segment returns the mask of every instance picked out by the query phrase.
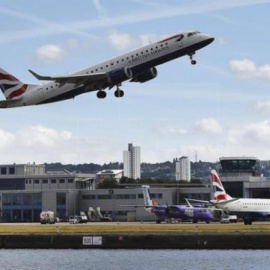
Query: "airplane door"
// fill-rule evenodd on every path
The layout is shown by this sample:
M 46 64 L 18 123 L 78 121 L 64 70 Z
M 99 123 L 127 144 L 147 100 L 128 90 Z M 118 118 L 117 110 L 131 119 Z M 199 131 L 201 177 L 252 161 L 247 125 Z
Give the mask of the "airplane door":
M 176 41 L 178 47 L 183 47 L 183 43 L 184 35 L 182 34 L 180 34 L 178 38 L 177 37 Z
M 39 88 L 41 89 L 38 89 L 38 95 L 40 99 L 44 99 L 45 97 L 44 93 L 43 88 Z
M 241 210 L 242 209 L 242 205 L 241 202 L 238 202 L 238 210 Z

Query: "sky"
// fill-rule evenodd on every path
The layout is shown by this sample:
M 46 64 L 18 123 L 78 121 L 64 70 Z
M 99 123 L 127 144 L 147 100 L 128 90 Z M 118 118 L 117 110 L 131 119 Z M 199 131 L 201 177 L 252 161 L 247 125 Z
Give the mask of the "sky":
M 191 161 L 201 160 L 215 162 L 224 156 L 253 156 L 263 160 L 270 160 L 270 54 L 269 50 L 270 0 L 229 0 L 225 1 L 207 0 L 79 0 L 51 1 L 18 0 L 6 1 L 0 0 L 0 29 L 1 67 L 25 83 L 36 84 L 40 83 L 28 72 L 28 68 L 42 75 L 55 76 L 64 76 L 160 39 L 189 30 L 202 32 L 214 37 L 216 41 L 195 53 L 196 66 L 191 65 L 188 56 L 182 57 L 157 67 L 158 75 L 155 79 L 142 84 L 125 82 L 122 87 L 126 95 L 122 98 L 114 98 L 114 90 L 108 91 L 106 100 L 98 100 L 95 93 L 83 94 L 72 100 L 44 105 L 0 110 L 0 164 L 37 162 L 41 163 L 60 162 L 64 164 L 123 162 L 123 150 L 127 149 L 128 143 L 141 147 L 141 161 L 152 163 L 170 161 L 177 157 L 188 156 Z M 0 92 L 1 99 L 5 98 Z

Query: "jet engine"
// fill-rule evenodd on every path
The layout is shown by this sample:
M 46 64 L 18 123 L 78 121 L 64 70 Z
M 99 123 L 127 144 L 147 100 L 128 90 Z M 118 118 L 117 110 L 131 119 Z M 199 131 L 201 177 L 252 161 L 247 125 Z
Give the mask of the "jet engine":
M 156 68 L 154 67 L 151 68 L 147 70 L 142 73 L 141 73 L 134 77 L 133 78 L 131 81 L 132 82 L 138 82 L 143 83 L 150 80 L 155 78 L 156 77 L 158 73 Z
M 112 85 L 117 85 L 123 82 L 124 81 L 132 78 L 132 70 L 128 67 L 125 67 L 121 68 L 114 70 L 109 73 L 109 83 Z

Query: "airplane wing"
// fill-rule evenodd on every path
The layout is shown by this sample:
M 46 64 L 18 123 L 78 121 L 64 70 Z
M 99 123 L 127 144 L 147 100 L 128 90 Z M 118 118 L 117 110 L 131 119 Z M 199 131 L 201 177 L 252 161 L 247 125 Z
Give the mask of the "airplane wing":
M 57 77 L 45 76 L 40 75 L 31 70 L 28 71 L 33 75 L 33 76 L 39 80 L 50 81 L 54 81 L 60 83 L 74 83 L 76 84 L 89 83 L 107 78 L 107 73 L 101 73 L 89 74 L 85 74 L 66 76 L 61 76 Z
M 154 207 L 152 206 L 138 205 L 137 205 L 118 205 L 121 207 L 143 207 L 145 208 Z
M 197 202 L 208 204 L 211 202 L 209 201 L 199 200 L 195 199 L 185 198 L 185 200 Z
M 224 204 L 239 200 L 239 198 L 233 198 L 229 200 L 225 200 L 220 202 L 213 203 L 215 202 L 211 203 L 214 205 Z

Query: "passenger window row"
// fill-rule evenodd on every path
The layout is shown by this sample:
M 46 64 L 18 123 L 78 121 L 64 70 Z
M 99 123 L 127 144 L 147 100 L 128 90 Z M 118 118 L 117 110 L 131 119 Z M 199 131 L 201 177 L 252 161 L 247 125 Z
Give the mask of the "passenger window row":
M 139 52 L 141 53 L 136 53 L 136 55 L 132 55 L 129 59 L 129 57 L 126 57 L 127 62 L 131 57 L 131 59 L 135 57 L 135 56 L 138 57 L 139 55 L 143 55 L 144 53 L 148 53 L 149 51 L 150 50 L 145 50 L 145 52 L 143 51 Z M 94 69 L 96 70 L 91 70 L 90 73 L 98 72 L 100 69 L 100 71 L 103 70 L 104 66 Z M 155 49 L 158 49 L 160 47 L 161 49 L 164 45 L 162 44 L 159 45 L 161 46 L 157 46 L 154 48 L 149 49 L 152 51 Z M 117 60 L 116 63 L 117 64 L 119 64 L 121 62 L 125 62 L 125 60 L 123 57 L 121 60 Z M 113 66 L 114 64 L 114 62 L 112 62 L 111 61 L 110 66 Z M 108 68 L 109 66 L 108 64 L 104 67 Z M 166 42 L 165 45 L 169 45 L 168 44 L 168 42 Z M 89 74 L 89 72 L 86 72 L 86 74 Z

